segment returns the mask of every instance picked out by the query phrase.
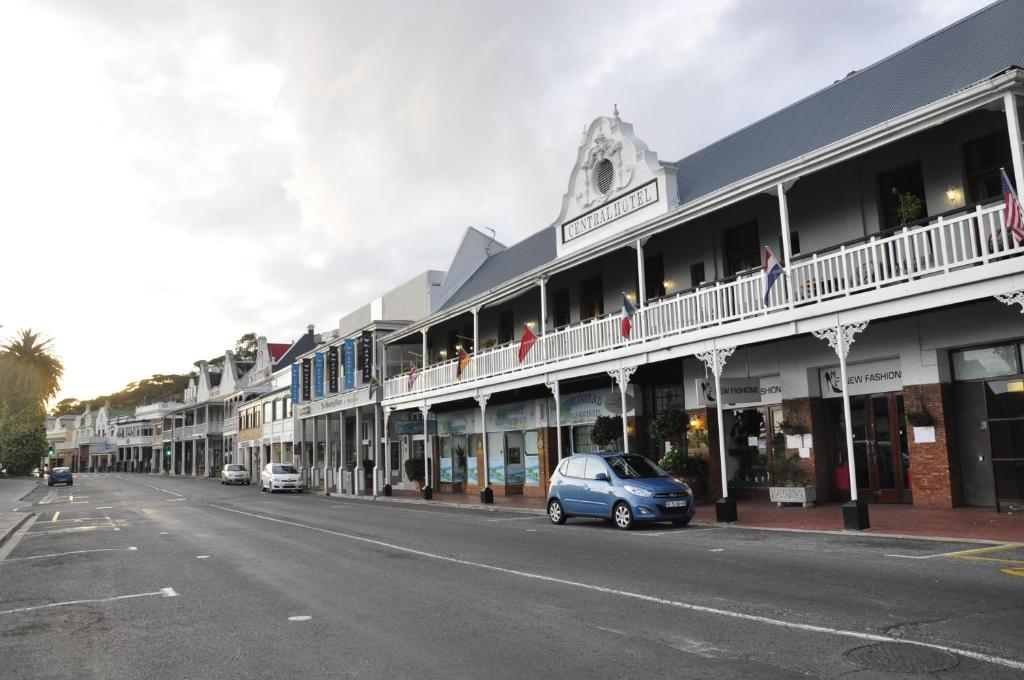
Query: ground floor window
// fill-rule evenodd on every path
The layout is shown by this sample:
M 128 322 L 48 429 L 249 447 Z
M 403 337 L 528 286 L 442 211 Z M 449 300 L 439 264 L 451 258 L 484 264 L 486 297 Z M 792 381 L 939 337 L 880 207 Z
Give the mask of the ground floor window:
M 738 487 L 768 487 L 771 482 L 769 471 L 770 466 L 776 457 L 785 453 L 785 439 L 778 429 L 782 419 L 782 406 L 775 405 L 731 410 L 724 412 L 723 424 L 726 433 L 727 471 L 731 485 Z
M 466 481 L 465 477 L 467 460 L 468 439 L 465 435 L 440 437 L 440 457 L 439 461 L 440 471 L 440 482 L 445 483 L 456 483 Z

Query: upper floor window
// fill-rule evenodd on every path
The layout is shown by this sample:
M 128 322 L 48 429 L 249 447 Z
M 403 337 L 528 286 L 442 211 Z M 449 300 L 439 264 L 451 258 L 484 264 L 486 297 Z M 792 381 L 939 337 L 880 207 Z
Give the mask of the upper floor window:
M 666 294 L 664 265 L 662 253 L 645 257 L 644 262 L 645 290 L 645 295 L 646 299 L 660 298 Z
M 514 322 L 513 311 L 510 309 L 501 312 L 499 316 L 498 339 L 499 344 L 509 342 L 513 339 L 514 333 Z
M 292 416 L 292 405 L 290 397 L 285 396 L 283 400 L 283 417 L 288 418 Z
M 1011 152 L 1007 133 L 1001 130 L 963 144 L 963 152 L 967 197 L 971 203 L 979 203 L 1002 196 L 1001 178 L 998 169 L 1012 167 Z
M 279 411 L 279 400 L 274 400 L 272 404 L 272 418 L 275 422 L 280 419 L 281 415 Z
M 603 305 L 603 283 L 601 277 L 595 277 L 582 281 L 579 305 L 581 321 L 600 316 L 604 314 Z
M 920 161 L 915 161 L 880 174 L 878 180 L 882 230 L 897 228 L 928 215 L 925 197 L 924 184 Z
M 727 230 L 724 235 L 724 244 L 725 270 L 726 276 L 731 276 L 739 272 L 760 266 L 760 245 L 758 233 L 758 226 L 756 221 L 750 221 Z
M 554 297 L 554 325 L 556 328 L 565 326 L 571 323 L 571 313 L 570 292 L 568 288 L 556 290 Z
M 690 266 L 690 287 L 696 287 L 702 284 L 706 281 L 704 262 L 697 262 Z

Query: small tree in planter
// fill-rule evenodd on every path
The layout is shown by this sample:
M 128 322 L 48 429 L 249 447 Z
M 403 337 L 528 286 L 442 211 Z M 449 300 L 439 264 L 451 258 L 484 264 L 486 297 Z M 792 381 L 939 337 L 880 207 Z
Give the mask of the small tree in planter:
M 410 458 L 404 462 L 404 470 L 407 478 L 416 482 L 418 491 L 422 488 L 425 471 L 425 461 L 421 458 Z
M 684 450 L 683 446 L 689 427 L 689 421 L 686 414 L 682 410 L 670 408 L 660 413 L 651 423 L 649 427 L 649 432 L 652 437 L 659 442 L 668 442 L 673 450 Z
M 598 416 L 594 422 L 590 436 L 593 443 L 603 450 L 608 450 L 610 446 L 618 442 L 621 438 L 623 434 L 623 428 L 621 419 L 610 416 Z
M 768 467 L 771 486 L 769 488 L 770 500 L 778 504 L 799 502 L 805 507 L 810 507 L 816 501 L 816 491 L 814 486 L 807 486 L 806 473 L 802 466 L 798 455 L 794 454 L 790 456 L 778 456 Z

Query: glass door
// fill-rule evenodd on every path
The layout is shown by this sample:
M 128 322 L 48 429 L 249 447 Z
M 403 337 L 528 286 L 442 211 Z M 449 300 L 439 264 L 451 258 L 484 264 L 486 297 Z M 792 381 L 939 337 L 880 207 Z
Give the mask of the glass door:
M 850 397 L 850 402 L 858 496 L 863 500 L 887 503 L 908 503 L 912 500 L 910 484 L 910 464 L 902 393 Z M 841 493 L 848 490 L 848 474 L 842 403 L 840 399 L 831 399 L 829 412 L 836 436 L 836 489 Z

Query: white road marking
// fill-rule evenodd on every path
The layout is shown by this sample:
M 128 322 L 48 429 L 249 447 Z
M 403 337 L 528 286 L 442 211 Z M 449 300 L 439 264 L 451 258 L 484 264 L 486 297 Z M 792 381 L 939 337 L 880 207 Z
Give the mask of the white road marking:
M 77 554 L 114 551 L 138 551 L 137 547 L 132 546 L 127 548 L 90 549 L 64 552 L 60 553 L 49 554 L 18 558 L 10 558 L 6 560 L 7 562 L 20 561 L 24 561 Z
M 689 534 L 707 531 L 717 530 L 717 527 L 708 527 L 704 528 L 682 528 L 659 532 L 632 532 L 627 535 L 634 537 L 654 537 L 679 534 Z
M 257 514 L 211 504 L 214 508 L 263 520 L 306 529 L 415 555 L 426 558 L 509 575 L 551 583 L 682 609 L 732 618 L 762 624 L 874 642 L 886 642 L 933 649 L 1017 670 L 1024 670 L 1024 661 L 989 655 L 950 646 L 884 635 L 796 622 L 673 600 L 535 573 L 527 572 L 428 552 L 365 537 L 348 534 L 301 523 Z
M 59 519 L 60 511 L 56 511 L 53 516 L 51 520 L 51 522 L 55 522 Z
M 534 529 L 528 529 L 524 531 L 528 533 L 532 532 L 536 532 L 538 530 Z
M 300 615 L 298 616 L 294 616 L 288 617 L 288 620 L 296 622 L 305 621 L 311 620 L 312 617 L 307 615 Z
M 141 593 L 94 599 L 88 599 L 55 603 L 0 611 L 0 615 L 18 613 L 70 605 L 100 603 L 128 599 L 152 596 L 175 597 L 179 595 L 172 588 L 166 587 L 154 592 Z
M 207 555 L 200 555 L 196 556 L 196 559 L 207 559 L 211 556 Z
M 490 522 L 497 522 L 518 521 L 531 520 L 546 519 L 546 516 L 542 515 L 536 516 L 520 517 L 489 519 L 485 521 Z
M 113 506 L 100 506 L 96 508 L 96 510 L 100 510 L 113 509 Z
M 69 497 L 69 501 L 72 502 L 74 501 L 74 495 L 70 495 Z
M 160 532 L 159 531 L 159 535 L 165 535 L 169 533 L 170 532 L 164 531 Z
M 164 502 L 171 502 L 184 501 L 188 499 L 184 498 L 175 498 L 173 499 L 168 499 Z
M 896 554 L 885 554 L 886 557 L 918 560 L 925 559 L 929 559 L 957 554 L 962 551 L 955 551 L 944 553 L 919 556 L 915 556 Z

